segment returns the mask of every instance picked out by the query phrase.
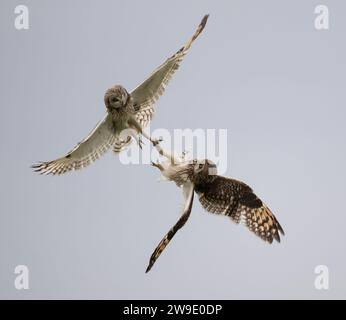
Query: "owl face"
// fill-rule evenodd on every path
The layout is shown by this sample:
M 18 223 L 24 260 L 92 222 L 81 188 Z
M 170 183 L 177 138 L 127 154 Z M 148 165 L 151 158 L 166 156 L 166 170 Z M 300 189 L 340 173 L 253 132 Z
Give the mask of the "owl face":
M 208 176 L 211 175 L 216 175 L 217 173 L 217 169 L 216 164 L 212 162 L 213 161 L 206 159 L 202 159 L 204 160 L 193 160 L 191 164 L 191 165 L 193 169 L 193 173 L 195 180 L 202 180 Z
M 126 107 L 127 104 L 129 99 L 129 94 L 126 90 L 126 89 L 119 85 L 116 85 L 107 90 L 104 97 L 104 101 L 107 108 L 109 112 L 117 110 L 119 110 L 122 108 Z

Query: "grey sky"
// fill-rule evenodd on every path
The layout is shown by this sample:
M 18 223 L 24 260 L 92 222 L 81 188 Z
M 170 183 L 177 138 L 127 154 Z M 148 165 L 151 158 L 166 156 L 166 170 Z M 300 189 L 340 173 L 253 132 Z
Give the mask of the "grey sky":
M 17 2 L 5 0 L 0 2 L 1 71 L 0 75 L 1 99 L 0 133 L 1 147 L 0 298 L 30 299 L 37 298 L 118 298 L 169 299 L 310 298 L 317 299 L 346 298 L 346 214 L 343 202 L 346 196 L 345 105 L 345 57 L 346 5 L 344 1 L 253 0 L 223 1 L 48 1 L 30 0 Z M 89 132 L 104 113 L 103 94 L 113 84 L 120 83 L 130 90 L 143 80 L 152 70 L 178 49 L 191 34 L 205 13 L 211 14 L 204 32 L 191 49 L 158 104 L 152 128 L 166 128 L 171 131 L 177 128 L 228 128 L 228 175 L 248 183 L 273 211 L 286 231 L 281 244 L 267 245 L 242 226 L 237 226 L 226 218 L 205 213 L 196 200 L 189 222 L 170 243 L 149 274 L 144 273 L 151 253 L 162 237 L 178 219 L 182 194 L 173 183 L 158 182 L 159 172 L 148 165 L 123 166 L 111 152 L 87 169 L 58 177 L 34 175 L 29 166 L 39 160 L 50 160 L 65 153 Z M 314 7 L 323 2 L 330 9 L 330 31 L 317 31 L 314 27 Z M 14 28 L 14 8 L 18 3 L 27 5 L 30 12 L 30 30 L 19 31 Z M 14 288 L 14 267 L 21 263 L 30 268 L 30 289 L 19 291 Z M 330 274 L 330 290 L 316 291 L 314 268 L 319 264 L 328 265 Z

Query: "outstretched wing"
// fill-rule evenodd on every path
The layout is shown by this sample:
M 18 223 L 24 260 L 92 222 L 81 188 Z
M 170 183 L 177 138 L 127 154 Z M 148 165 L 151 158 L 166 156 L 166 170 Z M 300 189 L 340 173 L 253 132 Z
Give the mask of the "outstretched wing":
M 153 105 L 163 93 L 169 81 L 174 73 L 179 67 L 180 63 L 194 41 L 199 35 L 205 27 L 209 15 L 205 15 L 202 20 L 193 36 L 187 42 L 183 47 L 161 65 L 142 83 L 131 92 L 134 107 L 137 112 L 137 119 L 144 127 L 151 119 L 154 112 Z
M 31 167 L 37 172 L 44 174 L 59 175 L 71 170 L 77 170 L 87 166 L 93 162 L 106 152 L 115 142 L 115 137 L 111 118 L 108 114 L 102 121 L 100 121 L 90 134 L 72 150 L 66 155 L 55 160 L 36 164 Z
M 135 116 L 137 121 L 143 128 L 146 127 L 151 120 L 154 114 L 155 110 L 153 105 L 148 105 L 144 106 L 137 111 L 136 112 Z
M 194 185 L 190 182 L 186 182 L 183 186 L 184 201 L 184 205 L 183 212 L 181 216 L 177 222 L 169 231 L 165 236 L 160 242 L 154 251 L 150 258 L 149 264 L 146 270 L 146 273 L 149 272 L 152 267 L 160 255 L 174 236 L 178 230 L 184 226 L 190 215 L 192 207 L 194 194 Z
M 132 141 L 132 137 L 130 136 L 128 136 L 124 139 L 123 139 L 120 137 L 116 138 L 114 142 L 113 148 L 113 152 L 118 153 L 125 150 L 131 143 Z
M 211 213 L 221 214 L 230 217 L 234 222 L 238 223 L 242 220 L 249 229 L 265 241 L 272 243 L 273 239 L 280 242 L 280 234 L 285 235 L 283 230 L 276 218 L 267 206 L 255 195 L 250 187 L 244 183 L 236 180 L 214 175 L 213 178 L 208 182 L 196 185 L 195 190 L 204 209 Z

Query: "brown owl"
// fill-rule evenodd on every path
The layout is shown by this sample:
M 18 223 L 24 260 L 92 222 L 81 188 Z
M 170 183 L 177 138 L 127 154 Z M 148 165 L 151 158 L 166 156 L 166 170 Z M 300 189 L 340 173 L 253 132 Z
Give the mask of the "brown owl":
M 152 254 L 146 272 L 150 270 L 155 262 L 178 230 L 183 227 L 190 215 L 193 203 L 194 193 L 196 193 L 203 208 L 210 213 L 219 214 L 229 217 L 233 221 L 238 224 L 242 221 L 247 227 L 251 231 L 266 242 L 271 243 L 275 240 L 280 242 L 280 233 L 284 235 L 283 229 L 274 215 L 268 207 L 260 200 L 249 186 L 242 182 L 237 180 L 217 175 L 216 165 L 211 161 L 206 159 L 202 160 L 182 161 L 164 151 L 159 144 L 156 147 L 162 155 L 166 156 L 169 160 L 162 163 L 153 163 L 154 166 L 158 168 L 166 179 L 174 182 L 183 189 L 184 201 L 183 213 L 178 221 L 169 231 L 161 241 Z

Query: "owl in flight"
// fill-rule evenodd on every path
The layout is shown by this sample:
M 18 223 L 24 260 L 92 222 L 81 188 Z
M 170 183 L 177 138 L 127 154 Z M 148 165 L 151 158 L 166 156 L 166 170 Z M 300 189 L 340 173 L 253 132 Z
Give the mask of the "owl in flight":
M 192 209 L 194 194 L 195 191 L 204 209 L 211 213 L 224 215 L 228 217 L 237 224 L 241 221 L 246 225 L 249 230 L 268 243 L 272 243 L 274 239 L 280 243 L 280 233 L 284 236 L 284 232 L 276 218 L 267 206 L 256 196 L 251 188 L 243 182 L 217 175 L 216 172 L 216 165 L 209 160 L 199 160 L 186 161 L 178 159 L 165 151 L 157 143 L 156 147 L 161 154 L 170 159 L 162 163 L 151 163 L 160 170 L 162 174 L 167 180 L 174 181 L 177 185 L 183 189 L 184 200 L 183 211 L 181 216 L 177 222 L 168 232 L 158 245 L 151 256 L 146 272 L 150 271 L 155 262 L 178 230 L 183 227 L 190 215 Z
M 76 170 L 88 166 L 112 147 L 115 154 L 121 151 L 130 144 L 133 138 L 141 145 L 141 140 L 136 135 L 143 135 L 155 145 L 158 141 L 152 139 L 143 132 L 143 128 L 149 123 L 154 113 L 154 105 L 158 99 L 163 93 L 174 72 L 178 69 L 181 62 L 193 42 L 203 30 L 207 22 L 208 15 L 205 15 L 201 21 L 196 31 L 183 47 L 156 69 L 153 72 L 150 76 L 130 93 L 124 88 L 119 85 L 114 86 L 106 91 L 104 98 L 107 113 L 105 117 L 82 142 L 78 143 L 71 151 L 64 156 L 55 160 L 36 164 L 32 166 L 36 171 L 45 174 L 59 175 L 71 170 Z

